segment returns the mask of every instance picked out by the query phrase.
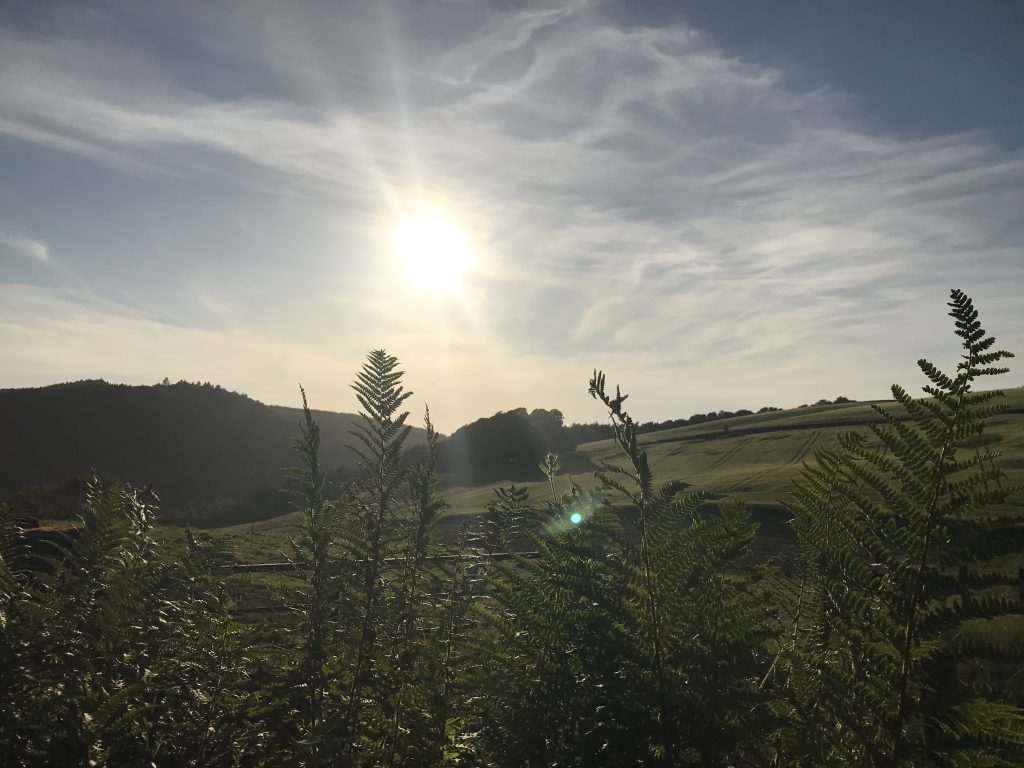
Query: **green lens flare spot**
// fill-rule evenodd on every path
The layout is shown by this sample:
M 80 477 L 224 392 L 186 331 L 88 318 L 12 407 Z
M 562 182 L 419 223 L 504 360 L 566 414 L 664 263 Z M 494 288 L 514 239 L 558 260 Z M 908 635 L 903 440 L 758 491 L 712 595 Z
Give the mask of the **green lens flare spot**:
M 579 512 L 575 512 L 571 514 L 570 519 L 573 525 L 579 525 L 582 521 L 582 516 Z

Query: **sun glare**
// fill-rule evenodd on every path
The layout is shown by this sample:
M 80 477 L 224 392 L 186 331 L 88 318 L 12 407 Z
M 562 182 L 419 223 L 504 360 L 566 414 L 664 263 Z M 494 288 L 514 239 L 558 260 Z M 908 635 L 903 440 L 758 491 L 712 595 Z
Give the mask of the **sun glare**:
M 418 288 L 431 291 L 453 291 L 457 289 L 458 277 L 471 263 L 471 255 L 467 238 L 458 225 L 446 218 L 427 216 L 405 218 L 391 233 L 392 242 L 411 282 Z

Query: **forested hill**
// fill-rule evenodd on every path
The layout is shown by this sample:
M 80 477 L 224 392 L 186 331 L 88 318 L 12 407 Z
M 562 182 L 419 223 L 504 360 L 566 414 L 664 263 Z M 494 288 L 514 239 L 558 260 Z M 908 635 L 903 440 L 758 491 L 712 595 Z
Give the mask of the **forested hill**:
M 232 510 L 235 517 L 251 514 L 259 517 L 281 511 L 252 507 L 280 506 L 281 468 L 296 464 L 292 446 L 302 414 L 300 409 L 269 406 L 214 385 L 183 383 L 148 386 L 115 385 L 94 380 L 36 388 L 0 390 L 0 498 L 9 498 L 26 486 L 58 485 L 94 469 L 102 476 L 119 478 L 141 486 L 152 486 L 168 513 L 188 505 L 208 508 L 204 514 L 211 519 L 210 504 L 222 514 Z M 351 462 L 349 427 L 358 417 L 348 414 L 314 411 L 322 432 L 322 464 L 328 471 Z M 415 429 L 408 444 L 423 443 L 423 431 Z

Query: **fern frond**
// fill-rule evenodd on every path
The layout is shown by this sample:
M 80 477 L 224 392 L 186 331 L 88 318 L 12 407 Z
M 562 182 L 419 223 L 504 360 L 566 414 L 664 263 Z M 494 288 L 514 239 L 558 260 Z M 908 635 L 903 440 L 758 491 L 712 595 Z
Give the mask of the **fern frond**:
M 924 359 L 918 365 L 930 382 L 923 390 L 931 399 L 915 400 L 899 385 L 891 388 L 899 409 L 874 407 L 882 423 L 868 425 L 877 443 L 852 434 L 840 439 L 840 451 L 819 456 L 819 468 L 806 470 L 796 490 L 795 525 L 805 557 L 804 568 L 811 594 L 808 624 L 793 665 L 794 712 L 805 713 L 803 725 L 831 735 L 827 752 L 840 759 L 885 765 L 916 764 L 922 754 L 985 754 L 978 723 L 943 721 L 982 711 L 962 704 L 974 700 L 970 687 L 943 682 L 948 672 L 935 666 L 935 659 L 980 659 L 994 651 L 983 642 L 964 640 L 968 623 L 1020 613 L 1019 601 L 986 592 L 1008 579 L 979 567 L 990 551 L 982 534 L 981 509 L 1007 500 L 993 453 L 980 451 L 970 458 L 958 458 L 959 443 L 983 430 L 986 419 L 998 411 L 999 393 L 975 393 L 970 390 L 977 377 L 999 373 L 990 363 L 1010 355 L 992 349 L 995 340 L 984 332 L 970 298 L 953 290 L 949 307 L 964 353 L 955 376 L 946 375 Z M 812 703 L 838 691 L 822 687 L 826 679 L 838 680 L 856 693 L 848 705 L 830 701 L 828 709 Z M 833 734 L 830 723 L 838 722 L 846 733 Z

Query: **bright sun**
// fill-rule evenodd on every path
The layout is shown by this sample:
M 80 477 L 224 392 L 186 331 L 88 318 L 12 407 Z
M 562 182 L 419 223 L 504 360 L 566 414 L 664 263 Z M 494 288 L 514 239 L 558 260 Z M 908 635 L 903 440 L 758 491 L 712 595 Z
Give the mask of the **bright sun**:
M 411 282 L 418 288 L 431 291 L 456 291 L 459 274 L 470 265 L 471 259 L 469 244 L 463 231 L 449 219 L 430 216 L 419 216 L 403 219 L 392 232 L 391 237 L 401 261 Z

